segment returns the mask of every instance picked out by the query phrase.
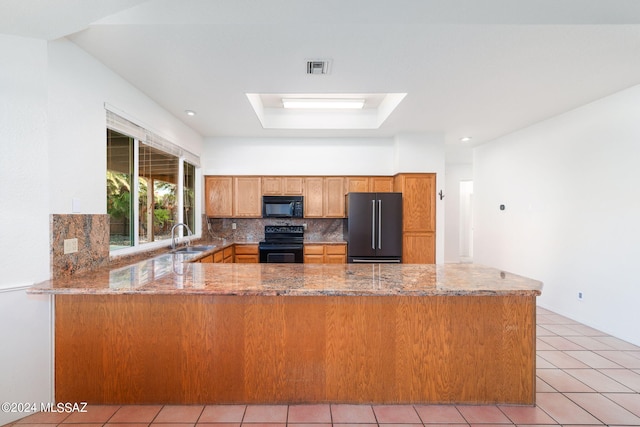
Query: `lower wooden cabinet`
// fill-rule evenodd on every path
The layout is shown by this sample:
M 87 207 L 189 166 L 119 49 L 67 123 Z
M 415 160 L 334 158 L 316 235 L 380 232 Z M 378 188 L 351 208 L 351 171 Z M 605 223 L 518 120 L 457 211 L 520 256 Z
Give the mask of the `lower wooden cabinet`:
M 245 262 L 259 262 L 258 258 L 258 249 L 257 245 L 230 245 L 211 254 L 202 258 L 197 262 L 206 263 L 222 263 Z M 256 261 L 248 261 L 244 257 L 248 257 L 248 254 L 255 254 Z M 241 260 L 236 259 L 236 253 L 241 253 Z
M 235 244 L 235 263 L 259 263 L 259 252 L 257 244 Z
M 328 264 L 339 263 L 346 263 L 346 244 L 304 244 L 304 263 Z
M 412 264 L 435 264 L 435 233 L 431 232 L 403 232 L 403 263 Z
M 223 253 L 223 263 L 233 263 L 234 261 L 234 246 L 229 246 L 222 251 Z

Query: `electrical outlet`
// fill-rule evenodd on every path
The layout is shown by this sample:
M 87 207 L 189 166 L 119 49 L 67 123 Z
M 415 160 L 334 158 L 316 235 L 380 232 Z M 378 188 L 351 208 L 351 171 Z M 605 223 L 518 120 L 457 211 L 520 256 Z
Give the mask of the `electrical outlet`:
M 64 242 L 64 254 L 67 254 L 74 253 L 78 252 L 78 240 L 77 238 L 73 238 L 71 239 L 65 239 Z
M 578 300 L 582 301 L 583 299 L 583 292 L 579 291 L 577 296 Z
M 232 230 L 236 230 L 237 226 L 237 225 L 236 223 L 232 223 L 231 226 Z

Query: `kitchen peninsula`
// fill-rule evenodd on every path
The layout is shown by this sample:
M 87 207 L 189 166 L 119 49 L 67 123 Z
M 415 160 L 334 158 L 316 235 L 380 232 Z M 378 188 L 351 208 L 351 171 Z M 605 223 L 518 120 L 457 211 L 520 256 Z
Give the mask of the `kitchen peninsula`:
M 48 281 L 29 289 L 30 293 L 55 294 L 55 397 L 57 401 L 85 401 L 98 404 L 189 403 L 298 403 L 321 402 L 377 403 L 488 403 L 535 404 L 535 300 L 542 287 L 541 282 L 478 265 L 230 264 L 190 263 L 185 255 L 166 254 L 133 265 Z

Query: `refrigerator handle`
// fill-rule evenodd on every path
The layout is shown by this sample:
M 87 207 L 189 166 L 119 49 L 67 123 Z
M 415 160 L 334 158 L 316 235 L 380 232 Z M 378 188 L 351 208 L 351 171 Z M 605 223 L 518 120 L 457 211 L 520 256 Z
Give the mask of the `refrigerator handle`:
M 372 227 L 371 240 L 372 238 L 371 245 L 372 249 L 375 250 L 375 204 L 375 200 L 372 200 Z
M 382 224 L 382 200 L 378 200 L 378 249 L 382 249 L 381 244 L 381 238 L 382 232 L 381 234 Z

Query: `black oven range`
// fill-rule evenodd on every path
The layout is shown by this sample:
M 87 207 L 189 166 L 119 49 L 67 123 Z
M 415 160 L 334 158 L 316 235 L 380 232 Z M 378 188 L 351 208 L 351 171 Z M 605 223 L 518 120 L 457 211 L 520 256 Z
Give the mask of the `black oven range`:
M 269 225 L 265 227 L 265 240 L 259 243 L 259 254 L 261 263 L 303 263 L 303 249 L 304 227 L 300 225 Z

